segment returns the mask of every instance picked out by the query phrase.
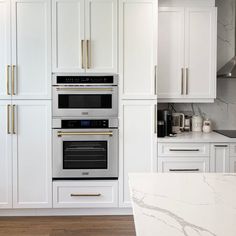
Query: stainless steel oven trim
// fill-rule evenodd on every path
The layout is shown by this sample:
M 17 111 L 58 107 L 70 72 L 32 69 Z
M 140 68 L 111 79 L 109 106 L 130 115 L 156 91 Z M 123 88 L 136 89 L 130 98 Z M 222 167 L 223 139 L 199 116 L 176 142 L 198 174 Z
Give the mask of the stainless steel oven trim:
M 119 163 L 118 158 L 118 129 L 113 129 L 107 128 L 109 129 L 89 129 L 88 132 L 112 132 L 113 136 L 105 135 L 76 135 L 69 135 L 58 137 L 58 132 L 84 132 L 84 129 L 53 129 L 53 178 L 97 178 L 101 177 L 106 178 L 111 178 L 118 177 L 118 167 Z M 63 149 L 62 141 L 79 141 L 81 140 L 92 141 L 108 141 L 108 169 L 93 169 L 71 170 L 62 170 L 63 162 Z M 84 177 L 83 172 L 88 172 L 89 174 Z
M 116 86 L 96 86 L 92 85 L 94 86 L 53 86 L 53 117 L 118 117 L 118 87 Z M 75 89 L 79 89 L 79 94 L 99 94 L 111 94 L 112 96 L 112 108 L 110 109 L 58 109 L 58 98 L 59 94 L 78 94 L 78 91 Z

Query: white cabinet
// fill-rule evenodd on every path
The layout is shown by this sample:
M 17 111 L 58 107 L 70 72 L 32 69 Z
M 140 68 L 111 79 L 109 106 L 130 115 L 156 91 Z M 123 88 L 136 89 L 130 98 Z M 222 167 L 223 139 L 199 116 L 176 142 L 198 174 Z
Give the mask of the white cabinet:
M 130 207 L 130 194 L 129 189 L 128 174 L 134 172 L 150 172 L 156 169 L 155 157 L 154 153 L 155 139 L 156 136 L 155 131 L 156 109 L 155 100 L 151 103 L 148 101 L 122 101 L 121 109 L 120 114 L 121 118 L 120 127 L 120 153 L 121 157 L 120 164 L 120 206 L 125 207 L 127 206 Z
M 117 27 L 117 0 L 71 0 L 67 1 L 61 0 L 53 0 L 53 17 L 53 72 L 104 72 L 117 73 Z
M 0 58 L 0 74 L 1 78 L 0 93 L 0 99 L 11 99 L 11 97 L 15 99 L 50 99 L 51 83 L 51 13 L 50 0 L 34 0 L 36 1 L 27 0 L 23 1 L 19 0 L 6 1 L 0 1 L 0 13 L 1 17 L 0 26 L 0 49 L 1 53 Z
M 230 157 L 230 172 L 232 173 L 236 173 L 236 157 Z
M 216 42 L 217 38 L 216 31 L 217 24 L 216 7 L 183 7 L 179 8 L 169 7 L 163 7 L 158 10 L 160 15 L 159 22 L 159 49 L 158 60 L 159 64 L 158 73 L 158 97 L 161 102 L 212 102 L 216 95 Z
M 220 144 L 212 144 L 211 147 L 210 166 L 210 171 L 213 172 L 226 172 L 226 173 L 230 171 L 230 152 L 229 145 L 224 143 L 222 144 L 218 143 Z
M 121 0 L 119 3 L 119 56 L 119 69 L 120 75 L 121 95 L 123 99 L 156 99 L 156 76 L 157 54 L 157 20 L 158 16 L 157 1 L 155 0 Z
M 11 102 L 0 101 L 0 118 L 1 122 L 0 129 L 0 208 L 11 208 L 12 206 L 12 154 L 11 156 L 12 148 L 12 141 L 10 133 L 10 108 Z

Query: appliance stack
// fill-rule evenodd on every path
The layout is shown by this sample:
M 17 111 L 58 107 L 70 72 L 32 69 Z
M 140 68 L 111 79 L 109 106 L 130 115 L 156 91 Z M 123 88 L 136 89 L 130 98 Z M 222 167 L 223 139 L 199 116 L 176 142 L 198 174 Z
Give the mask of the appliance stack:
M 72 179 L 118 179 L 118 75 L 96 74 L 77 75 L 75 74 L 55 74 L 53 77 L 53 180 Z

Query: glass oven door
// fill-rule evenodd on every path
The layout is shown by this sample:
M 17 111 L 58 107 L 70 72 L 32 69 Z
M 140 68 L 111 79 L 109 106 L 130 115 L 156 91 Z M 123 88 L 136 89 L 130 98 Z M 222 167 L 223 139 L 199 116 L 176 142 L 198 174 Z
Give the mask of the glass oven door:
M 73 87 L 67 86 L 61 86 L 63 87 L 53 86 L 53 116 L 58 117 L 63 117 L 68 116 L 72 117 L 76 116 L 85 117 L 97 117 L 101 116 L 106 117 L 117 117 L 118 113 L 117 86 L 98 86 L 100 87 L 92 86 L 71 86 Z
M 56 178 L 118 178 L 118 129 L 106 129 L 82 130 L 54 129 L 53 132 L 53 138 L 54 142 L 53 147 L 53 177 Z

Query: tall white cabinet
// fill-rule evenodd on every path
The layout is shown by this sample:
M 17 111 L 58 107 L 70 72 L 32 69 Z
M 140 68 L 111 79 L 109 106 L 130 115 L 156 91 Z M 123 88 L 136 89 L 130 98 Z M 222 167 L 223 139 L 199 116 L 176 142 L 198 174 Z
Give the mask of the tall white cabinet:
M 0 208 L 40 208 L 51 207 L 52 203 L 52 195 L 51 184 L 52 180 L 51 171 L 51 63 L 51 0 L 37 0 L 33 1 L 29 0 L 0 0 L 0 7 L 1 18 L 0 23 L 0 46 L 1 50 L 0 61 L 0 71 L 1 75 L 0 92 L 0 118 L 1 122 L 0 131 Z
M 156 136 L 156 115 L 157 109 L 156 82 L 157 48 L 157 23 L 158 15 L 157 0 L 119 0 L 119 63 L 120 95 L 120 172 L 119 179 L 120 183 L 119 200 L 120 207 L 130 207 L 129 187 L 128 178 L 128 174 L 134 172 L 152 172 L 155 168 L 155 151 L 154 144 Z
M 200 3 L 193 6 L 173 6 L 169 7 L 165 6 L 159 7 L 159 15 L 158 68 L 158 97 L 160 102 L 213 102 L 216 95 L 216 39 L 217 17 L 216 8 L 213 6 L 197 6 L 202 4 Z

